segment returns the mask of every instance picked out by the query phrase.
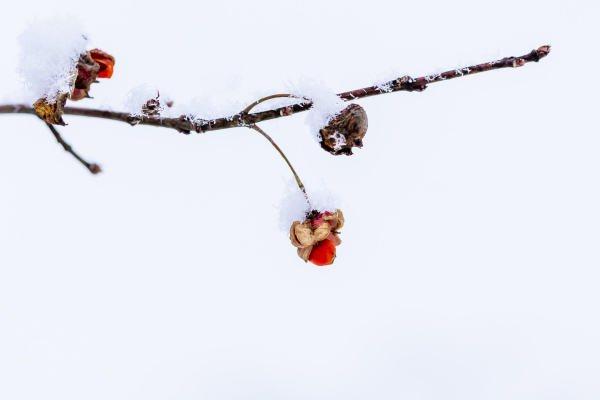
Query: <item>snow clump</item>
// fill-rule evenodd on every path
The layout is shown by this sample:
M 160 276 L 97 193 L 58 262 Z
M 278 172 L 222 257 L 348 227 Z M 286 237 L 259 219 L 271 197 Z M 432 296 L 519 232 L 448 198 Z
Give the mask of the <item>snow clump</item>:
M 322 185 L 320 189 L 316 189 L 306 188 L 310 203 L 308 203 L 304 193 L 300 190 L 295 180 L 290 180 L 286 187 L 278 208 L 279 212 L 279 226 L 282 231 L 289 232 L 291 226 L 294 221 L 304 221 L 307 214 L 314 210 L 321 212 L 329 211 L 331 212 L 341 208 L 341 201 Z
M 167 104 L 170 100 L 155 87 L 147 85 L 142 85 L 132 89 L 126 96 L 124 102 L 125 111 L 129 112 L 132 117 L 143 117 L 145 115 L 143 108 L 150 100 L 157 100 L 159 104 L 156 110 L 157 114 L 162 113 L 167 108 Z
M 288 84 L 289 93 L 301 99 L 308 99 L 304 102 L 312 101 L 313 105 L 310 110 L 307 117 L 306 122 L 317 141 L 320 142 L 322 138 L 319 131 L 324 127 L 346 107 L 346 101 L 339 97 L 325 85 L 323 81 L 316 79 L 301 78 L 296 84 Z
M 78 62 L 80 54 L 85 52 L 88 38 L 81 24 L 73 18 L 65 16 L 43 19 L 31 24 L 19 37 L 20 55 L 18 71 L 23 78 L 26 86 L 36 98 L 43 98 L 50 104 L 56 103 L 58 95 L 70 92 L 77 74 L 76 66 Z

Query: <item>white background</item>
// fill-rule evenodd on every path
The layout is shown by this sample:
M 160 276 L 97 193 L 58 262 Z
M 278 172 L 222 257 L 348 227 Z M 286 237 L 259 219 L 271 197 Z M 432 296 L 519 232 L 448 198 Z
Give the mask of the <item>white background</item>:
M 594 1 L 412 2 L 284 1 L 143 2 L 63 0 L 6 2 L 0 14 L 0 99 L 10 100 L 23 91 L 16 69 L 19 35 L 34 19 L 65 12 L 83 20 L 93 44 L 117 57 L 114 78 L 93 86 L 89 107 L 119 107 L 132 87 L 145 83 L 166 87 L 177 102 L 201 95 L 219 101 L 251 101 L 255 93 L 271 94 L 303 76 L 320 78 L 336 92 L 368 86 L 383 74 L 419 76 L 500 57 L 523 54 L 549 43 L 554 51 L 540 63 L 434 84 L 424 93 L 395 93 L 361 101 L 370 118 L 365 147 L 351 157 L 334 157 L 319 149 L 300 115 L 261 124 L 286 152 L 309 187 L 325 186 L 342 199 L 346 223 L 335 265 L 321 268 L 302 262 L 278 225 L 277 207 L 291 173 L 267 141 L 245 128 L 186 136 L 170 130 L 68 116 L 63 135 L 85 158 L 100 163 L 105 172 L 95 177 L 63 151 L 40 120 L 28 115 L 0 115 L 0 399 L 597 399 L 600 395 L 599 245 L 600 221 L 597 52 L 599 5 Z

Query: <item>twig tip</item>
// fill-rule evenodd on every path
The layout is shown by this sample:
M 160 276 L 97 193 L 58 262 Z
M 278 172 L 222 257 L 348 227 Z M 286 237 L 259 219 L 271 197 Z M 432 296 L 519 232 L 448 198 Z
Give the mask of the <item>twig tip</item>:
M 93 175 L 94 173 L 94 175 L 99 173 L 102 172 L 101 167 L 98 165 L 94 163 L 91 163 L 88 168 Z

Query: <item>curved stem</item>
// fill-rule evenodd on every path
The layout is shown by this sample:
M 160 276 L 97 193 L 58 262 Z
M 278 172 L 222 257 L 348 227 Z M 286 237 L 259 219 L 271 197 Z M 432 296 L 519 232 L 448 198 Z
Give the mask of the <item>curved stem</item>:
M 299 188 L 303 193 L 310 207 L 310 202 L 306 191 L 304 186 L 287 157 L 279 147 L 273 140 L 269 135 L 256 125 L 252 123 L 249 127 L 260 133 L 262 135 L 268 140 L 279 153 L 288 165 L 295 178 L 297 184 Z
M 242 114 L 248 114 L 252 108 L 253 108 L 261 103 L 262 103 L 271 99 L 278 98 L 296 98 L 300 100 L 303 100 L 307 102 L 311 102 L 310 100 L 304 97 L 300 97 L 290 94 L 275 94 L 273 95 L 267 96 L 256 101 L 251 104 L 245 109 L 242 112 Z
M 262 103 L 271 99 L 278 98 L 287 98 L 294 97 L 290 94 L 275 94 L 265 97 L 264 97 L 254 102 L 242 111 L 243 114 L 248 114 L 252 108 L 253 108 L 261 103 Z

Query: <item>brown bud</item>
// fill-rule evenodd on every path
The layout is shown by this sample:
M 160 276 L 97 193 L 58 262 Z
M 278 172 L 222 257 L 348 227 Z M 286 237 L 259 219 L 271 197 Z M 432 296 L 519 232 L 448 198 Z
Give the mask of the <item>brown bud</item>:
M 157 96 L 155 99 L 151 99 L 146 102 L 146 104 L 142 105 L 142 110 L 145 115 L 150 116 L 154 115 L 158 116 L 160 113 L 160 102 L 159 98 L 160 96 L 159 92 Z
M 102 171 L 99 165 L 93 163 L 91 164 L 90 164 L 88 168 L 92 174 L 97 174 L 101 172 L 103 172 Z
M 131 115 L 127 117 L 127 122 L 132 126 L 134 126 L 138 124 L 142 121 L 142 117 L 136 116 L 131 116 Z
M 515 68 L 520 67 L 526 64 L 526 61 L 523 59 L 519 58 L 514 60 L 512 66 L 513 67 Z
M 34 108 L 38 115 L 46 122 L 51 124 L 64 126 L 66 125 L 62 117 L 68 94 L 69 93 L 66 93 L 58 95 L 56 102 L 52 104 L 49 104 L 46 99 L 42 98 L 38 99 L 33 105 Z
M 293 108 L 290 106 L 283 108 L 280 111 L 280 115 L 283 116 L 288 116 L 293 114 Z
M 404 76 L 401 78 L 396 79 L 395 83 L 399 85 L 410 83 L 412 83 L 414 82 L 413 78 L 407 75 L 408 76 Z
M 535 51 L 539 59 L 543 58 L 547 56 L 551 50 L 551 46 L 547 45 L 539 47 L 536 51 Z
M 357 147 L 361 148 L 363 145 L 363 139 L 367 131 L 368 125 L 368 121 L 366 112 L 359 104 L 352 104 L 348 106 L 339 114 L 325 127 L 320 130 L 322 138 L 321 147 L 330 153 L 336 155 L 352 155 L 352 148 Z

